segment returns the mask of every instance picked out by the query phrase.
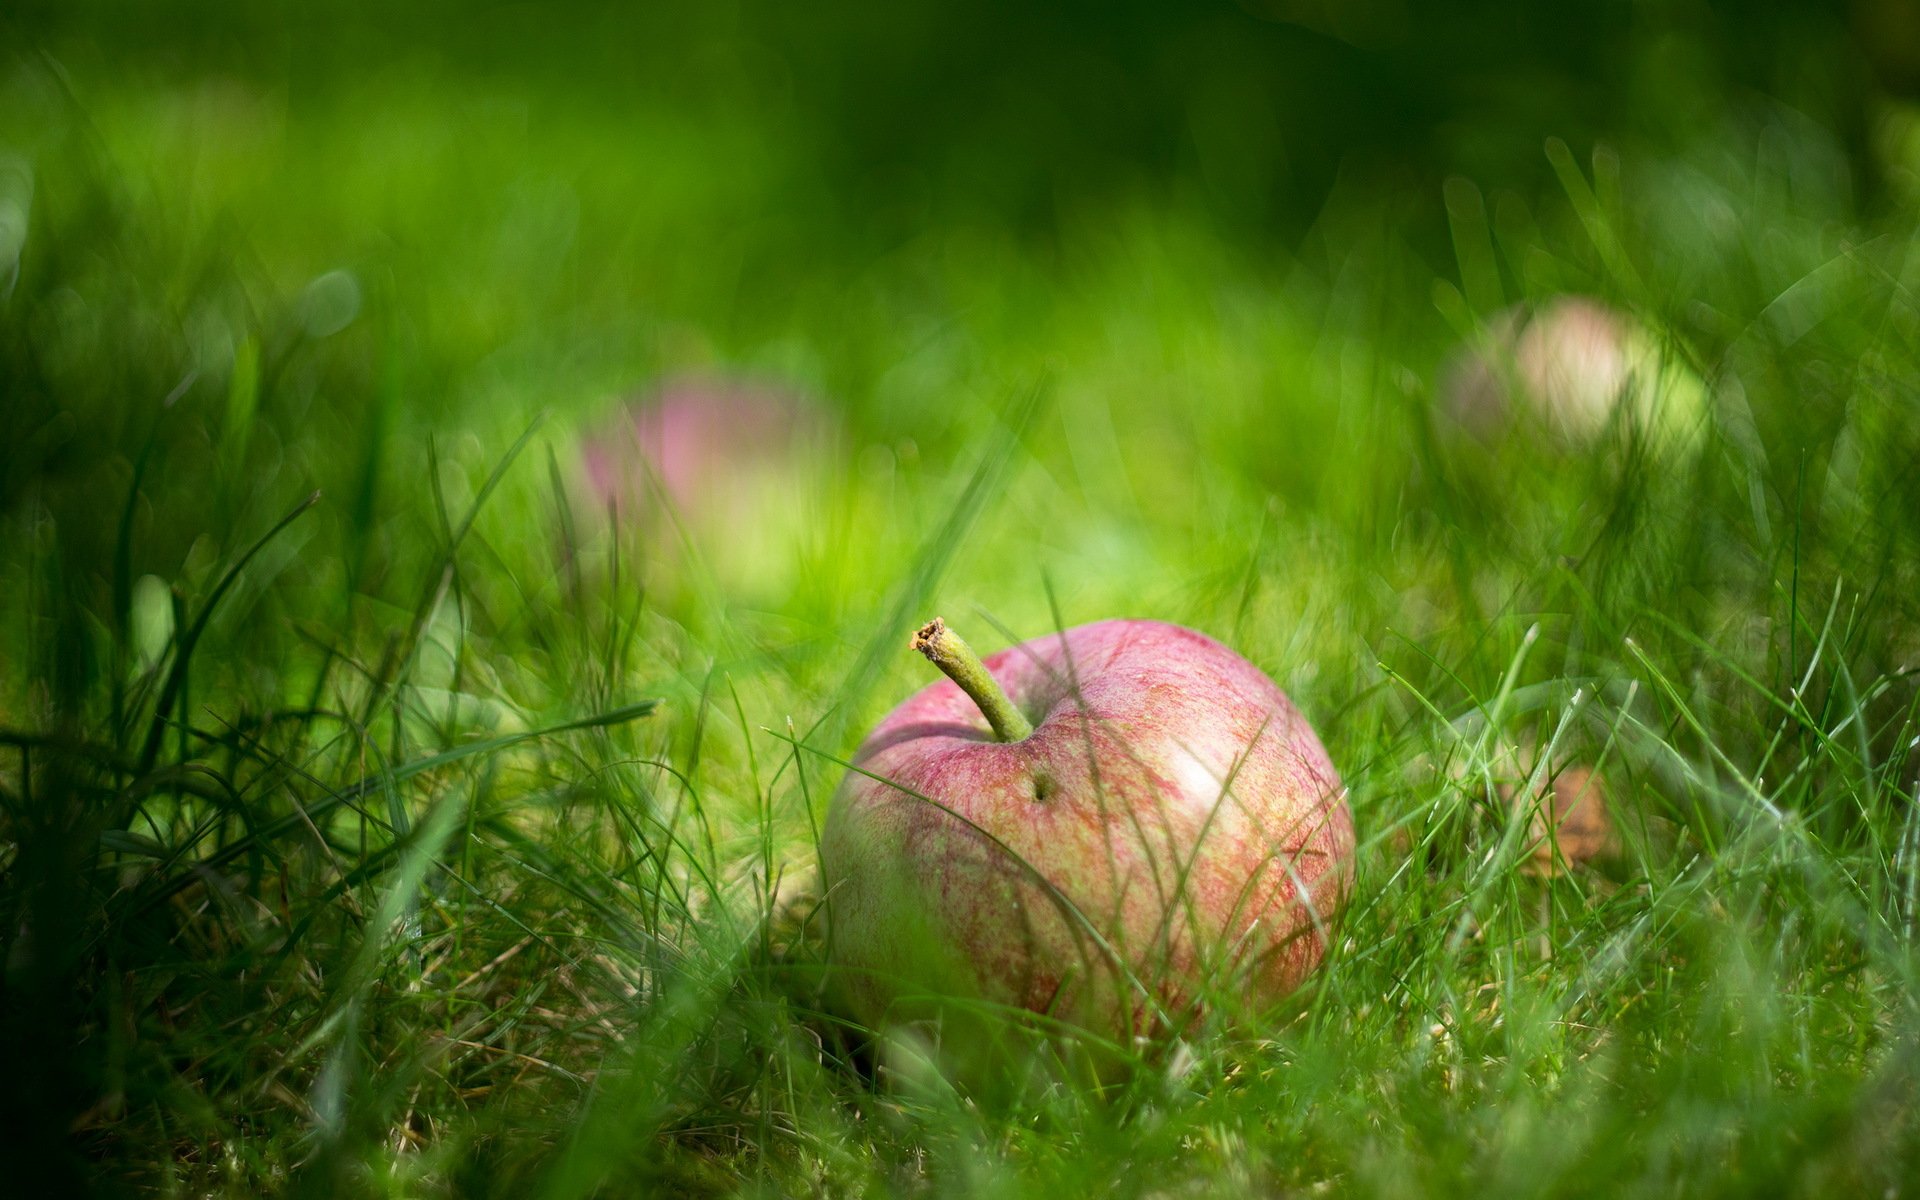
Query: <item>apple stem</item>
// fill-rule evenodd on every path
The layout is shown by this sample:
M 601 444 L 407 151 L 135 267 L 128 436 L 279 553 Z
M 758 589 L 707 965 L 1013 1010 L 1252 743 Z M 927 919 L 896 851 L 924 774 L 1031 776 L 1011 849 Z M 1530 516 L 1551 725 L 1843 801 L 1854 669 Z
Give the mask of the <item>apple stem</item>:
M 911 648 L 923 655 L 944 673 L 972 699 L 987 719 L 997 738 L 1004 742 L 1019 742 L 1034 732 L 1031 723 L 1013 704 L 971 647 L 936 617 L 916 632 L 910 643 Z

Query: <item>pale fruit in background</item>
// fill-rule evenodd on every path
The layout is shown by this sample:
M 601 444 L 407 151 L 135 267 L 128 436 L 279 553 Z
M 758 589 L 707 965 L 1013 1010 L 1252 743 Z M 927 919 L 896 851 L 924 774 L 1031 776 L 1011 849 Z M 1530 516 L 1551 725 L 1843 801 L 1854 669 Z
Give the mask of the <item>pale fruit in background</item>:
M 672 377 L 648 395 L 623 403 L 605 425 L 582 440 L 582 501 L 593 519 L 610 519 L 619 535 L 644 547 L 654 570 L 683 570 L 695 561 L 723 587 L 757 602 L 776 601 L 791 585 L 825 472 L 838 452 L 837 428 L 830 413 L 797 390 L 772 381 L 715 374 Z
M 871 1029 L 934 1018 L 950 1039 L 964 1026 L 975 1039 L 990 1022 L 967 1026 L 968 1002 L 1045 1014 L 1120 1042 L 1161 1032 L 1224 994 L 1257 1011 L 1294 989 L 1320 961 L 1352 882 L 1353 825 L 1342 783 L 1313 729 L 1271 679 L 1232 650 L 1192 630 L 1152 621 L 1110 620 L 1035 639 L 979 661 L 938 620 L 921 630 L 914 645 L 950 674 L 902 703 L 868 735 L 831 804 L 822 842 L 832 961 L 847 1006 Z
M 1488 322 L 1482 342 L 1459 352 L 1443 371 L 1439 391 L 1442 428 L 1462 430 L 1483 443 L 1497 443 L 1517 434 L 1572 449 L 1594 446 L 1610 433 L 1630 433 L 1665 451 L 1693 445 L 1704 431 L 1709 417 L 1708 390 L 1697 374 L 1664 349 L 1652 333 L 1625 314 L 1590 297 L 1560 296 L 1530 307 L 1511 307 Z

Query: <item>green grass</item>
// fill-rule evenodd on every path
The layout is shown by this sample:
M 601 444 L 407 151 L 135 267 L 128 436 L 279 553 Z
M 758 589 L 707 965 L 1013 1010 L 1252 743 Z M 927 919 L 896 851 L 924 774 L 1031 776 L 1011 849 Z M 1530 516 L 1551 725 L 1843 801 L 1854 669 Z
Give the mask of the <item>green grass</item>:
M 306 83 L 116 66 L 111 51 L 8 59 L 0 104 L 0 657 L 0 1050 L 16 1179 L 159 1195 L 1108 1194 L 1905 1194 L 1920 1175 L 1920 820 L 1912 748 L 1920 733 L 1920 351 L 1911 113 L 1883 102 L 1877 163 L 1784 105 L 1717 98 L 1670 137 L 1545 145 L 1526 175 L 1434 186 L 1345 175 L 1295 239 L 1223 221 L 1192 176 L 1063 199 L 1044 234 L 951 198 L 905 234 L 866 231 L 824 174 L 818 128 L 789 111 L 653 102 L 609 110 L 557 89 L 471 82 L 433 59 Z M 1103 1091 L 1037 1076 L 1010 1095 L 967 1095 L 936 1073 L 883 1067 L 824 999 L 813 871 L 817 825 L 860 732 L 929 676 L 905 636 L 942 612 L 982 647 L 1116 614 L 1179 621 L 1220 637 L 1277 678 L 1316 725 L 1348 783 L 1361 837 L 1357 891 L 1323 971 L 1278 1011 L 1197 1028 Z M 1463 451 L 1428 419 L 1444 360 L 1506 304 L 1572 290 L 1632 310 L 1716 392 L 1713 428 L 1684 453 Z M 743 556 L 694 516 L 658 541 L 614 536 L 573 483 L 578 442 L 623 396 L 690 369 L 777 378 L 818 398 L 842 429 Z M 1528 873 L 1527 815 L 1500 799 L 1540 745 L 1605 773 L 1626 844 L 1619 863 L 1541 878 Z

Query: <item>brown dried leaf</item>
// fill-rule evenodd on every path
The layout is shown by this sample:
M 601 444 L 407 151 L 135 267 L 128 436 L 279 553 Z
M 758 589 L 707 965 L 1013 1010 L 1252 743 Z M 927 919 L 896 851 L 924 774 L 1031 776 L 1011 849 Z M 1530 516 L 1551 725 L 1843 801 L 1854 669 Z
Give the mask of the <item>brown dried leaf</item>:
M 1532 815 L 1528 837 L 1534 848 L 1526 868 L 1529 874 L 1549 877 L 1561 869 L 1576 870 L 1619 853 L 1619 840 L 1602 780 L 1589 766 L 1571 765 L 1554 774 Z

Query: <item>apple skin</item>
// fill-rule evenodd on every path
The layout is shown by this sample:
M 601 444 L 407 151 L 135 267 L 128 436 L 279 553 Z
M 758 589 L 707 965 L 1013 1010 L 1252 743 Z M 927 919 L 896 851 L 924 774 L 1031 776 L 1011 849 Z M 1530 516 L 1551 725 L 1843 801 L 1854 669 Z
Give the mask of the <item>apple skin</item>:
M 978 707 L 945 678 L 906 700 L 870 733 L 832 802 L 821 846 L 835 976 L 852 1013 L 873 1030 L 936 1017 L 948 1026 L 969 1001 L 1045 1013 L 1124 1045 L 1192 1016 L 1219 988 L 1258 1007 L 1291 991 L 1323 958 L 1326 932 L 1351 888 L 1354 834 L 1343 785 L 1319 740 L 1286 695 L 1257 667 L 1202 633 L 1160 622 L 1110 619 L 1030 641 L 988 657 L 984 664 L 1035 730 L 1018 743 L 996 741 Z

